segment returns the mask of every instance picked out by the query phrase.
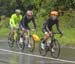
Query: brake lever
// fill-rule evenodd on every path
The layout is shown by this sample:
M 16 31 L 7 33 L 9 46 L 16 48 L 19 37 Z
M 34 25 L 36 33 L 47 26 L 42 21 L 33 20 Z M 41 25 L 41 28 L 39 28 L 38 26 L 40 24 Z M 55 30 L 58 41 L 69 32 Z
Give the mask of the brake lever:
M 63 32 L 62 34 L 58 33 L 53 33 L 56 34 L 60 34 L 60 39 L 63 35 Z

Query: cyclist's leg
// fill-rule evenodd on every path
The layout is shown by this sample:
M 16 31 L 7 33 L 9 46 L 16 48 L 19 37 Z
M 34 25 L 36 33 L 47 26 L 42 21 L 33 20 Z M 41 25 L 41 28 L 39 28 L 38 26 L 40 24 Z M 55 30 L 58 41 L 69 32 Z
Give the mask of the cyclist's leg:
M 52 34 L 51 37 L 51 42 L 50 47 L 52 52 L 55 52 L 54 47 L 54 43 L 53 45 L 54 41 L 53 43 L 54 39 L 54 34 Z M 52 31 L 52 33 L 53 33 L 53 32 Z
M 26 33 L 26 36 L 29 37 L 30 33 L 30 28 L 29 27 L 25 27 L 21 30 L 23 30 L 23 34 Z
M 43 40 L 41 44 L 41 48 L 44 49 L 45 49 L 45 44 L 48 38 L 49 38 L 49 34 L 47 30 L 46 29 L 42 29 L 42 30 L 45 35 Z
M 49 34 L 47 30 L 45 29 L 43 29 L 43 33 L 45 34 L 44 38 L 43 43 L 45 43 L 49 37 Z
M 20 30 L 21 30 L 20 35 L 22 38 L 25 32 L 26 32 L 24 27 L 21 25 L 20 26 Z
M 14 36 L 14 34 L 16 30 L 14 27 L 11 27 L 10 36 L 11 37 L 13 38 Z
M 29 38 L 30 33 L 30 29 L 27 25 L 27 27 L 25 27 L 25 30 Z
M 53 47 L 53 33 L 51 29 L 49 32 L 45 32 L 45 35 L 43 43 L 46 42 L 49 37 L 51 37 L 51 42 L 50 47 L 52 52 L 56 52 L 55 51 Z
M 28 40 L 26 40 L 28 36 L 28 31 L 27 27 L 23 27 L 21 24 L 20 27 L 21 33 L 20 34 L 21 38 L 25 37 L 26 42 Z M 27 44 L 29 43 L 25 42 L 27 46 Z
M 27 27 L 24 27 L 24 33 L 26 33 L 25 38 L 26 36 L 26 40 L 25 44 L 30 48 L 31 48 L 31 46 L 29 42 L 29 37 L 30 33 L 30 29 L 27 25 Z
M 30 30 L 30 28 L 28 27 L 25 28 L 27 35 L 26 35 L 28 47 L 31 48 L 31 46 L 29 42 Z

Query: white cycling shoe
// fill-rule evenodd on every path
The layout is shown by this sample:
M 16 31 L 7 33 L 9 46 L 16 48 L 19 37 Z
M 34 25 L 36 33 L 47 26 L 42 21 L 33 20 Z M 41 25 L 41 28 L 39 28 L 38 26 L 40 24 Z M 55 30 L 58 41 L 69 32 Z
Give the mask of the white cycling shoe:
M 21 44 L 23 42 L 23 38 L 21 36 L 20 40 Z
M 44 51 L 45 47 L 45 46 L 42 42 L 41 44 L 41 47 Z
M 51 51 L 53 53 L 56 51 L 52 48 Z
M 31 46 L 32 45 L 28 44 L 28 48 L 31 48 Z

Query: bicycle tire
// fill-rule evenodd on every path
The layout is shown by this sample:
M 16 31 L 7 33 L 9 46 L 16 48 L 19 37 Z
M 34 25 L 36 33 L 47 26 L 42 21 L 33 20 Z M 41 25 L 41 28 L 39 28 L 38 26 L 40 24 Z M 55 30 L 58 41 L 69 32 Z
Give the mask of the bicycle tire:
M 60 45 L 58 41 L 59 40 L 54 39 L 52 43 L 54 51 L 54 52 L 51 51 L 52 47 L 51 49 L 51 43 L 49 48 L 50 49 L 51 55 L 52 57 L 57 58 L 59 57 L 60 53 Z
M 20 38 L 22 38 L 20 35 L 17 37 L 16 44 L 17 46 L 20 51 L 23 52 L 25 46 L 24 39 L 23 37 L 23 41 L 24 42 L 20 42 Z
M 48 49 L 47 43 L 45 43 L 45 49 L 42 49 L 41 44 L 43 42 L 43 38 L 39 44 L 39 49 L 40 55 L 44 56 L 47 55 Z
M 32 36 L 30 34 L 29 38 L 28 43 L 31 47 L 28 47 L 30 52 L 33 52 L 35 48 L 35 42 Z
M 8 38 L 8 44 L 11 49 L 14 45 L 14 39 L 11 37 L 10 36 L 11 33 L 9 33 Z

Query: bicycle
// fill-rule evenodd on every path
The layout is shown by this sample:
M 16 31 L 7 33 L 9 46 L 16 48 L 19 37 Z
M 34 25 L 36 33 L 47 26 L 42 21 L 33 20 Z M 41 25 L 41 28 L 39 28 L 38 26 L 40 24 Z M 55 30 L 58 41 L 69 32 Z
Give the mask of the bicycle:
M 22 51 L 22 53 L 25 47 L 27 47 L 29 49 L 29 51 L 33 52 L 35 47 L 35 40 L 33 38 L 31 34 L 28 30 L 27 33 L 24 33 L 23 35 L 19 35 L 17 39 L 17 44 L 20 51 Z M 28 34 L 27 34 L 28 33 Z
M 9 33 L 8 38 L 8 44 L 10 48 L 14 47 L 14 43 L 16 42 L 19 32 L 19 31 L 18 27 L 16 31 L 15 31 L 13 36 L 11 38 L 11 32 Z
M 44 55 L 43 56 L 47 55 L 47 52 L 50 51 L 51 52 L 51 56 L 55 58 L 58 58 L 60 54 L 60 45 L 57 39 L 55 37 L 54 39 L 54 34 L 60 34 L 58 33 L 53 33 L 53 37 L 49 37 L 52 39 L 48 39 L 45 43 L 44 45 L 45 49 L 44 48 L 43 50 L 41 45 L 43 41 L 43 37 L 41 40 L 40 44 L 39 45 L 39 49 L 40 55 Z M 62 35 L 61 34 L 61 36 L 62 36 Z M 53 50 L 53 51 L 52 52 L 52 50 Z

